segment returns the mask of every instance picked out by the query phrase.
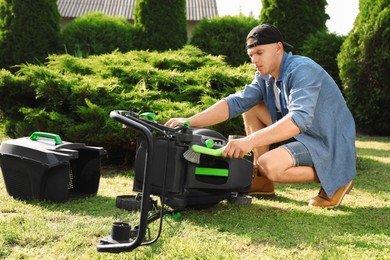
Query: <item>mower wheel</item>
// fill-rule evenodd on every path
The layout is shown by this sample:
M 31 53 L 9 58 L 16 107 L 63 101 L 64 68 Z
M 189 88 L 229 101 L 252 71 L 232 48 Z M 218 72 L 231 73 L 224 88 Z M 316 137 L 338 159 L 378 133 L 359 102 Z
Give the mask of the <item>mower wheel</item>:
M 142 199 L 142 194 L 138 194 L 136 195 L 121 195 L 116 197 L 116 207 L 120 209 L 124 209 L 130 211 L 136 211 L 140 210 Z M 153 200 L 150 197 L 150 208 L 147 210 L 150 211 L 153 207 L 153 206 L 157 207 L 157 201 Z

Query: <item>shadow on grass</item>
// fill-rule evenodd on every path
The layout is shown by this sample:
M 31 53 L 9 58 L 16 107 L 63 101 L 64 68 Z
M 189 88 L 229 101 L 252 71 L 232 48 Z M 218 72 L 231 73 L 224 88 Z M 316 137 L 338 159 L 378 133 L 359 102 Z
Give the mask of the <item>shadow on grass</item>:
M 123 214 L 123 210 L 116 208 L 116 197 L 100 195 L 98 190 L 98 194 L 94 195 L 86 194 L 85 195 L 81 194 L 79 198 L 69 198 L 68 200 L 61 202 L 50 201 L 44 200 L 30 200 L 18 199 L 18 200 L 31 205 L 37 206 L 44 209 L 52 211 L 64 212 L 65 211 L 75 215 L 91 216 L 96 217 L 106 217 L 115 216 Z M 133 172 L 126 170 L 114 172 L 112 169 L 106 170 L 101 174 L 101 178 L 108 180 L 116 179 L 119 176 L 128 178 L 128 182 L 132 182 L 132 176 L 134 176 Z M 101 189 L 102 181 L 100 181 L 99 189 Z M 114 186 L 113 193 L 117 192 L 116 191 Z M 129 194 L 132 192 L 129 188 Z M 115 194 L 118 195 L 123 195 L 121 194 Z
M 357 152 L 361 157 L 364 156 L 373 156 L 378 157 L 389 158 L 390 156 L 390 151 L 388 150 L 381 149 L 365 148 L 357 148 Z
M 374 195 L 381 191 L 382 195 L 376 198 L 380 206 L 350 207 L 342 205 L 334 209 L 315 209 L 307 207 L 307 201 L 297 200 L 280 195 L 267 202 L 263 200 L 255 200 L 255 204 L 242 206 L 219 204 L 216 208 L 197 212 L 193 211 L 188 213 L 188 219 L 195 225 L 250 238 L 253 245 L 262 244 L 273 244 L 279 247 L 294 248 L 303 245 L 313 247 L 321 247 L 321 244 L 338 244 L 342 243 L 357 247 L 366 248 L 378 247 L 384 250 L 388 244 L 388 240 L 375 244 L 367 238 L 371 236 L 390 236 L 390 207 L 382 206 L 388 204 L 388 199 L 384 198 L 390 190 L 390 169 L 388 164 L 365 158 L 358 158 L 357 176 L 354 181 L 356 190 L 367 192 Z M 284 191 L 288 189 L 303 190 L 312 189 L 317 184 L 300 184 L 277 187 Z M 373 199 L 361 197 L 362 201 Z M 346 196 L 358 196 L 358 191 L 353 195 Z M 352 241 L 345 241 L 346 237 Z
M 365 238 L 372 236 L 390 236 L 390 207 L 350 207 L 343 205 L 331 210 L 321 209 L 312 209 L 307 206 L 307 201 L 297 200 L 284 196 L 278 196 L 270 201 L 256 200 L 254 204 L 241 206 L 221 203 L 209 209 L 203 210 L 189 210 L 185 212 L 179 222 L 183 219 L 190 223 L 208 230 L 215 230 L 239 237 L 249 237 L 251 242 L 254 246 L 264 244 L 286 248 L 307 247 L 319 248 L 323 244 L 343 244 L 363 248 L 371 248 L 375 247 L 385 250 L 388 239 L 380 243 L 373 243 Z M 67 211 L 73 214 L 96 217 L 114 217 L 123 218 L 134 213 L 115 208 L 115 198 L 98 195 L 82 199 L 72 200 L 62 203 L 55 203 L 36 201 L 28 202 L 48 210 L 62 212 Z M 366 191 L 373 194 L 379 190 L 389 191 L 389 169 L 388 164 L 361 157 L 358 161 L 358 170 L 355 182 L 356 189 Z M 316 184 L 302 184 L 291 186 L 298 190 L 312 189 Z M 157 250 L 163 246 L 159 243 L 152 246 Z M 104 175 L 104 178 L 111 178 L 111 175 Z M 112 224 L 107 222 L 108 227 Z
M 357 159 L 357 175 L 355 179 L 355 187 L 364 190 L 373 194 L 377 193 L 379 191 L 390 192 L 390 164 L 382 162 L 369 158 L 364 158 L 359 156 Z
M 265 244 L 288 248 L 295 248 L 304 245 L 307 247 L 319 247 L 321 243 L 336 244 L 338 239 L 343 240 L 340 236 L 351 235 L 355 241 L 359 241 L 359 247 L 368 248 L 373 246 L 368 240 L 365 244 L 365 237 L 389 235 L 390 225 L 390 209 L 387 207 L 370 207 L 354 208 L 343 206 L 332 210 L 334 214 L 321 214 L 321 210 L 316 209 L 312 211 L 310 209 L 300 210 L 294 210 L 276 207 L 253 204 L 255 205 L 241 206 L 218 205 L 217 215 L 214 210 L 205 210 L 197 212 L 189 212 L 187 218 L 192 223 L 196 225 L 221 232 L 226 232 L 232 235 L 249 237 L 253 245 Z M 282 196 L 278 201 L 283 203 L 300 205 L 306 203 L 290 199 Z M 385 250 L 385 240 L 382 245 L 376 245 Z

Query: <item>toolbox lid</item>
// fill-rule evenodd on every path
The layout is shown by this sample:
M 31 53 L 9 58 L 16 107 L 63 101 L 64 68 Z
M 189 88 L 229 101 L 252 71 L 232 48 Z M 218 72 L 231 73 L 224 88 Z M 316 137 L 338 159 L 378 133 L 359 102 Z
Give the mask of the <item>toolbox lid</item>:
M 63 141 L 61 139 L 58 135 L 40 132 L 35 132 L 29 137 L 25 137 L 3 141 L 0 147 L 0 155 L 9 155 L 32 160 L 46 165 L 50 167 L 68 162 L 72 159 L 77 159 L 79 155 L 79 149 L 85 149 L 100 150 L 100 155 L 104 155 L 105 151 L 102 147 L 89 147 L 82 143 L 74 143 Z

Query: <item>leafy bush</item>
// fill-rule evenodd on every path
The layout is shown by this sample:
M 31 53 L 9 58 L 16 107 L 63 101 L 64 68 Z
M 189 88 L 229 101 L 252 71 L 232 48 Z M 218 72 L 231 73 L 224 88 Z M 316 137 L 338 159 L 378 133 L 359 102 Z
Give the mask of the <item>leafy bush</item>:
M 339 36 L 335 34 L 326 32 L 318 32 L 309 36 L 301 48 L 300 54 L 306 56 L 310 57 L 323 67 L 332 77 L 338 85 L 341 91 L 343 89 L 341 80 L 339 75 L 339 71 L 337 61 L 337 56 L 340 51 L 341 46 L 344 40 L 345 40 L 345 36 Z
M 221 55 L 225 56 L 228 63 L 234 67 L 249 61 L 248 56 L 246 52 L 245 45 L 246 36 L 252 28 L 259 24 L 259 21 L 251 17 L 247 17 L 240 15 L 242 16 L 226 16 L 217 18 L 201 20 L 194 29 L 191 40 L 190 39 L 191 44 L 197 46 L 202 50 L 213 55 Z
M 73 142 L 82 142 L 92 145 L 102 146 L 109 150 L 109 158 L 126 155 L 131 156 L 135 148 L 134 144 L 136 135 L 135 131 L 122 129 L 119 123 L 109 118 L 109 112 L 116 109 L 122 109 L 137 112 L 151 111 L 157 113 L 157 120 L 163 122 L 174 116 L 189 116 L 206 108 L 221 98 L 237 90 L 252 79 L 253 73 L 249 65 L 238 68 L 229 67 L 221 58 L 207 55 L 193 46 L 187 46 L 181 50 L 164 52 L 134 51 L 126 53 L 115 52 L 110 54 L 81 58 L 68 55 L 51 55 L 46 66 L 23 65 L 16 76 L 4 70 L 0 72 L 0 110 L 7 121 L 6 131 L 11 137 L 28 136 L 35 131 L 44 131 L 58 134 L 65 140 Z M 224 134 L 243 134 L 241 118 L 235 120 L 218 125 L 214 128 Z
M 134 38 L 136 34 L 136 30 L 125 18 L 113 17 L 98 12 L 96 13 L 91 13 L 78 17 L 67 25 L 61 32 L 62 39 L 67 53 L 79 56 L 83 56 L 99 54 L 109 53 L 117 49 L 120 51 L 125 52 L 134 49 Z
M 347 102 L 355 118 L 359 131 L 365 133 L 373 134 L 390 135 L 390 79 L 388 75 L 390 68 L 390 10 L 388 6 L 388 1 L 382 0 L 360 0 L 360 12 L 355 20 L 354 27 L 343 44 L 341 51 L 338 57 L 338 62 L 340 69 L 340 76 L 345 86 L 345 93 L 347 98 Z
M 0 2 L 0 68 L 9 68 L 14 65 L 27 62 L 32 63 L 37 63 L 44 62 L 48 54 L 57 51 L 59 46 L 60 20 L 60 15 L 55 1 L 51 0 L 22 0 L 6 1 L 4 0 Z

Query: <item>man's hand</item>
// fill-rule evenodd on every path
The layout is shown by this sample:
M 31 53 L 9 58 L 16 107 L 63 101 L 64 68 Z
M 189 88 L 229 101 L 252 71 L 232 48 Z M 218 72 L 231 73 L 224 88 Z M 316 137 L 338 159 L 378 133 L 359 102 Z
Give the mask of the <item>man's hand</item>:
M 173 128 L 180 124 L 181 123 L 185 122 L 189 122 L 189 119 L 187 118 L 172 118 L 168 120 L 165 124 L 165 126 L 167 126 Z
M 229 118 L 229 112 L 228 103 L 224 100 L 220 100 L 209 108 L 188 118 L 172 118 L 167 121 L 165 125 L 172 128 L 176 126 L 181 122 L 185 121 L 189 122 L 191 127 L 201 128 L 217 124 L 223 122 Z
M 243 158 L 246 154 L 250 153 L 253 149 L 252 143 L 249 141 L 247 137 L 243 138 L 235 139 L 229 141 L 226 146 L 223 147 L 223 151 L 222 156 L 226 158 Z

